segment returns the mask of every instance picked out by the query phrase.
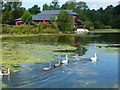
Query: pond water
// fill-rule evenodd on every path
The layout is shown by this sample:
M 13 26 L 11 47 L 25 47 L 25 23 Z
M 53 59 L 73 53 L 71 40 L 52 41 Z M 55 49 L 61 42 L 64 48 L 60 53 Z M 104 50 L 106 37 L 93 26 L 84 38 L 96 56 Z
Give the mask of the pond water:
M 3 88 L 35 88 L 117 88 L 118 86 L 118 51 L 120 40 L 119 42 L 119 37 L 120 33 L 87 33 L 89 34 L 79 35 L 41 35 L 25 37 L 13 37 L 3 38 L 2 40 L 3 44 L 2 47 L 3 53 L 2 58 L 3 68 L 6 72 L 6 68 L 11 67 L 11 71 L 12 71 L 10 76 L 6 76 L 2 78 L 2 82 Z M 60 67 L 54 68 L 53 67 L 54 64 L 58 63 L 59 60 L 61 60 L 65 59 L 65 55 L 68 55 L 69 62 L 67 65 L 63 64 L 62 63 Z M 97 53 L 98 61 L 94 63 L 90 61 L 90 58 L 93 57 L 95 52 Z M 48 66 L 49 66 L 50 61 L 52 64 L 52 69 L 48 71 L 43 71 L 42 68 Z M 78 58 L 76 55 L 76 54 L 82 57 Z

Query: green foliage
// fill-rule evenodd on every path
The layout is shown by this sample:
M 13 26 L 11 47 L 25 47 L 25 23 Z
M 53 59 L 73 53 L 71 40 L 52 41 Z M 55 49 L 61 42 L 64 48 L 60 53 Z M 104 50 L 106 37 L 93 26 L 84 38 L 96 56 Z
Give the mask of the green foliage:
M 13 34 L 31 34 L 44 33 L 59 33 L 59 28 L 58 30 L 57 26 L 53 26 L 49 24 L 35 24 L 33 25 L 17 25 L 12 27 L 14 28 L 10 28 L 9 25 L 7 25 L 3 26 L 2 31 L 2 33 Z
M 78 15 L 79 18 L 83 21 L 88 21 L 89 20 L 87 16 L 86 10 L 81 10 L 77 9 L 75 10 Z
M 16 10 L 13 10 L 13 14 L 14 20 L 22 17 L 22 16 L 26 10 L 26 9 L 22 7 Z
M 9 33 L 10 30 L 9 26 L 10 28 L 10 26 L 6 24 L 2 24 L 2 33 Z
M 88 5 L 87 7 L 86 2 L 79 2 L 76 4 L 76 8 L 80 10 L 84 10 L 88 9 Z
M 67 10 L 71 9 L 76 10 L 87 10 L 88 9 L 88 5 L 87 7 L 86 2 L 76 2 L 78 3 L 74 2 L 67 2 L 61 6 L 61 9 Z
M 15 27 L 14 25 L 12 29 L 11 27 L 10 33 L 13 33 L 24 34 L 37 33 L 39 33 L 39 31 L 36 27 L 35 29 L 33 25 L 16 25 Z
M 49 10 L 49 5 L 45 4 L 43 6 L 43 10 Z
M 70 3 L 67 2 L 61 6 L 61 9 L 64 10 L 68 10 L 73 9 L 74 10 L 76 6 L 76 3 L 74 2 L 68 2 Z
M 12 14 L 14 13 L 11 11 L 5 11 L 4 13 L 3 11 L 2 18 L 2 23 L 5 24 L 13 24 L 13 22 L 14 18 Z
M 58 10 L 60 6 L 59 7 L 59 2 L 55 1 L 52 1 L 50 5 L 50 10 Z
M 30 12 L 28 11 L 27 11 L 23 14 L 22 18 L 22 21 L 26 24 L 30 24 L 33 20 L 32 21 L 32 16 Z
M 43 5 L 43 10 L 56 10 L 60 9 L 63 10 L 67 10 L 71 9 L 75 11 L 78 15 L 79 19 L 82 21 L 88 21 L 92 22 L 94 27 L 97 28 L 102 28 L 103 25 L 107 26 L 111 26 L 113 28 L 120 28 L 120 5 L 115 6 L 115 7 L 111 5 L 107 6 L 108 7 L 104 9 L 101 7 L 100 9 L 96 10 L 90 10 L 86 3 L 87 2 L 67 2 L 65 3 L 60 7 L 58 2 L 56 1 L 52 2 L 51 1 L 50 5 L 46 4 Z M 22 2 L 19 1 L 21 0 L 17 0 L 20 2 L 13 2 L 3 1 L 2 4 L 2 23 L 5 24 L 15 24 L 14 21 L 14 20 L 19 18 L 23 16 L 23 15 L 26 10 L 24 7 L 20 7 L 22 6 Z M 28 10 L 33 14 L 36 14 L 40 12 L 40 7 L 37 6 L 39 5 L 34 5 L 33 7 Z M 28 17 L 32 15 L 29 14 L 28 16 L 26 15 L 24 19 L 25 23 L 28 24 L 29 22 L 29 25 L 32 21 L 31 17 Z M 107 28 L 111 28 L 109 27 L 104 27 Z
M 49 28 L 45 28 L 47 29 L 43 29 L 42 28 L 41 33 L 59 33 L 59 29 Z
M 57 25 L 53 25 L 47 24 L 41 23 L 43 24 L 38 24 L 38 29 L 39 29 L 41 33 L 59 33 L 59 29 L 58 29 Z
M 18 0 L 18 2 L 8 2 L 10 1 L 6 2 L 8 1 L 3 1 L 2 4 L 2 23 L 7 24 L 14 24 L 14 20 L 20 18 L 23 14 L 25 10 L 25 8 L 21 7 L 22 4 L 23 3 Z
M 63 10 L 62 9 L 58 15 L 57 21 L 58 27 L 60 30 L 60 31 L 64 32 L 68 31 L 72 31 L 73 29 L 73 22 L 72 15 L 68 12 Z
M 103 27 L 101 27 L 102 25 L 99 21 L 95 21 L 93 24 L 95 29 L 99 29 Z
M 108 5 L 110 6 L 106 6 L 108 7 L 103 10 L 103 8 L 101 8 L 97 10 L 87 10 L 86 13 L 87 11 L 87 16 L 89 19 L 90 20 L 93 22 L 95 28 L 102 28 L 103 25 L 105 25 L 104 29 L 105 28 L 109 28 L 113 27 L 111 28 L 120 28 L 120 21 L 119 23 L 120 19 L 120 5 L 118 5 L 114 7 L 112 5 Z M 110 26 L 111 26 L 111 27 L 107 27 Z
M 120 5 L 118 5 L 112 9 L 112 17 L 110 21 L 110 25 L 114 28 L 119 28 L 120 30 Z
M 49 4 L 51 5 L 44 4 L 43 6 L 43 10 L 58 10 L 60 8 L 59 3 L 60 2 L 54 1 L 53 1 Z
M 85 29 L 92 30 L 93 29 L 93 25 L 92 22 L 88 21 L 85 21 L 82 23 Z
M 51 16 L 50 19 L 50 23 L 53 25 L 55 25 L 55 23 L 57 20 L 56 21 L 57 17 L 56 19 L 57 16 Z
M 37 6 L 39 5 L 35 5 L 31 8 L 29 8 L 29 12 L 33 15 L 37 14 L 41 12 L 40 9 L 41 8 Z

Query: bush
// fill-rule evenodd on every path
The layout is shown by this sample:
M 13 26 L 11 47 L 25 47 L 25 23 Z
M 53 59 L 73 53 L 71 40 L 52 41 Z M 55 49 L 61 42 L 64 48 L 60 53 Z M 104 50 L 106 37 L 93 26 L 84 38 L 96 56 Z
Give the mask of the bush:
M 42 28 L 41 33 L 59 33 L 59 29 L 49 28 L 45 28 L 47 29 L 43 29 Z
M 58 33 L 59 31 L 59 30 L 56 25 L 56 28 L 55 26 L 53 27 L 52 25 L 48 24 L 37 24 L 35 25 L 17 25 L 12 27 L 14 28 L 7 27 L 9 26 L 4 26 L 3 28 L 3 32 L 1 33 L 7 33 L 14 34 L 12 33 L 23 34 L 31 34 L 44 33 Z
M 6 24 L 2 24 L 2 33 L 9 33 L 10 27 L 10 26 Z
M 95 29 L 101 29 L 102 27 L 102 26 L 101 22 L 97 21 L 96 20 L 93 24 Z
M 35 27 L 32 25 L 16 25 L 12 27 L 15 29 L 30 29 Z
M 93 23 L 89 21 L 85 21 L 81 24 L 83 24 L 85 29 L 92 30 L 93 28 Z

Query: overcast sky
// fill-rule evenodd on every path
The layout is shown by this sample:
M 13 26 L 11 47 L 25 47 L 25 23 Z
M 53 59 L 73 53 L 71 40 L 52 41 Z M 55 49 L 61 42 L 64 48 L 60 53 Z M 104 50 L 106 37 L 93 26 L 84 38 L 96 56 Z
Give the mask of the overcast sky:
M 101 7 L 105 8 L 109 5 L 113 5 L 114 6 L 118 5 L 119 0 L 76 0 L 76 2 L 82 1 L 86 2 L 86 3 L 90 9 L 99 9 Z M 26 9 L 30 8 L 34 5 L 36 4 L 40 7 L 42 8 L 43 4 L 47 3 L 48 5 L 53 1 L 51 0 L 41 0 L 43 1 L 39 0 L 22 0 L 22 6 L 26 8 Z M 60 6 L 61 5 L 63 4 L 67 1 L 69 0 L 58 0 Z

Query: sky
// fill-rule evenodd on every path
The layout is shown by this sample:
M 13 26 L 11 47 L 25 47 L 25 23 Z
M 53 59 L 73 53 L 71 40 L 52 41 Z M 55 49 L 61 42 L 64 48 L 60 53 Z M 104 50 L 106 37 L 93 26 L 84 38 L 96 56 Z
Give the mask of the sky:
M 118 5 L 118 2 L 120 2 L 119 0 L 76 0 L 76 2 L 82 1 L 86 2 L 86 3 L 90 9 L 95 9 L 96 10 L 100 8 L 101 6 L 104 10 L 108 5 L 113 5 L 114 6 Z M 48 5 L 53 1 L 51 0 L 41 0 L 43 1 L 39 0 L 22 0 L 22 6 L 26 8 L 26 9 L 30 8 L 36 4 L 40 7 L 41 7 L 41 11 L 42 9 L 43 4 L 47 3 Z M 69 0 L 58 0 L 60 6 L 66 2 L 67 1 Z

